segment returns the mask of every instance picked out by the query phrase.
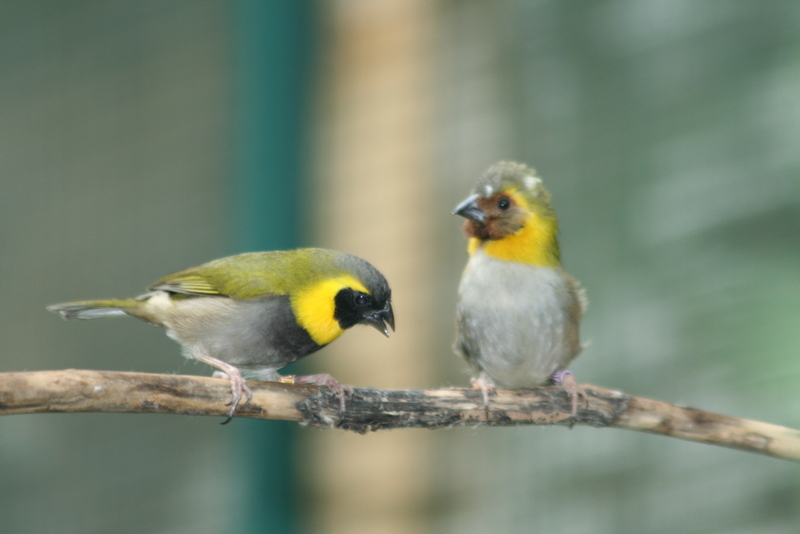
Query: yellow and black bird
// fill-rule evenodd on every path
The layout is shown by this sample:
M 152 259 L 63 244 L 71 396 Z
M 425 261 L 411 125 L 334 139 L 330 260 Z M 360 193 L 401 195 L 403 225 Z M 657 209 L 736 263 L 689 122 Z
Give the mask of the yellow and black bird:
M 228 421 L 234 415 L 244 395 L 249 403 L 252 395 L 242 375 L 262 380 L 307 383 L 329 386 L 339 395 L 343 410 L 345 387 L 328 374 L 280 378 L 278 370 L 334 341 L 347 329 L 358 324 L 370 325 L 389 336 L 388 326 L 394 330 L 394 317 L 391 302 L 391 291 L 383 275 L 365 260 L 346 253 L 315 248 L 293 250 L 245 253 L 216 260 L 166 276 L 149 287 L 147 292 L 135 298 L 71 302 L 49 306 L 48 310 L 59 313 L 66 319 L 90 319 L 129 315 L 167 329 L 167 334 L 181 344 L 185 355 L 219 369 L 213 376 L 229 378 L 232 392 Z
M 470 196 L 458 205 L 453 213 L 466 218 L 463 229 L 468 239 L 469 260 L 463 273 L 458 292 L 456 349 L 474 369 L 473 386 L 483 391 L 484 403 L 488 406 L 488 393 L 498 385 L 509 387 L 525 387 L 541 385 L 552 381 L 565 387 L 572 398 L 572 415 L 576 413 L 578 396 L 584 393 L 566 367 L 582 350 L 579 338 L 579 322 L 586 308 L 586 299 L 579 283 L 562 268 L 557 237 L 557 218 L 550 203 L 551 198 L 533 169 L 519 163 L 501 162 L 490 167 L 479 179 Z

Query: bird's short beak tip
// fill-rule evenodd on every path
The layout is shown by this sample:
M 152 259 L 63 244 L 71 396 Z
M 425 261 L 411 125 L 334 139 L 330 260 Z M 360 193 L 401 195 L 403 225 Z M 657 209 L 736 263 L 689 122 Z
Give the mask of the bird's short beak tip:
M 485 214 L 482 209 L 478 206 L 477 202 L 479 195 L 474 193 L 465 199 L 454 208 L 452 214 L 461 216 L 467 219 L 482 223 L 485 219 Z
M 387 337 L 390 337 L 390 327 L 393 332 L 395 329 L 395 324 L 393 312 L 389 304 L 385 309 L 378 312 L 372 313 L 366 316 L 364 323 L 372 326 L 382 333 Z
M 392 332 L 396 331 L 395 330 L 395 320 L 393 310 L 390 303 L 388 303 L 385 309 L 381 315 L 383 321 L 391 328 Z M 389 335 L 388 330 L 387 328 L 386 332 L 387 338 Z

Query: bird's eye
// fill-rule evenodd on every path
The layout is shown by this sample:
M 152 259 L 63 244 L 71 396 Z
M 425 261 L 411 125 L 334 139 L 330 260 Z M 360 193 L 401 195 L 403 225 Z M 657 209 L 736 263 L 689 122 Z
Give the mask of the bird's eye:
M 362 293 L 358 293 L 355 300 L 358 305 L 362 306 L 367 304 L 368 300 L 367 296 Z
M 498 208 L 503 211 L 507 210 L 510 206 L 510 201 L 508 197 L 501 197 L 498 201 Z

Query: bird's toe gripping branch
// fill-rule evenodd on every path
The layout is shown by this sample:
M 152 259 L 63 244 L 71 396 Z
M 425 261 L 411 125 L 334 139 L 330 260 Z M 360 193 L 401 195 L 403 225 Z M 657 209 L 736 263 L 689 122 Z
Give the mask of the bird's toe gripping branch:
M 232 394 L 231 401 L 225 405 L 231 407 L 227 414 L 227 419 L 221 424 L 227 424 L 232 419 L 239 407 L 250 403 L 252 399 L 252 391 L 247 385 L 238 368 L 215 358 L 206 355 L 194 356 L 197 360 L 219 369 L 211 375 L 216 378 L 225 378 L 229 380 Z M 246 397 L 244 403 L 241 403 L 242 397 Z
M 340 403 L 340 408 L 342 415 L 345 411 L 346 405 L 346 396 L 352 394 L 353 390 L 351 386 L 344 385 L 329 374 L 320 374 L 293 376 L 295 375 L 281 377 L 280 382 L 288 383 L 305 384 L 328 387 L 331 391 L 335 393 L 339 399 Z
M 557 371 L 550 377 L 553 384 L 562 386 L 569 396 L 571 401 L 571 415 L 573 418 L 577 415 L 578 401 L 579 398 L 583 399 L 584 403 L 588 401 L 587 395 L 584 389 L 578 385 L 572 372 L 568 370 L 560 370 L 562 371 Z

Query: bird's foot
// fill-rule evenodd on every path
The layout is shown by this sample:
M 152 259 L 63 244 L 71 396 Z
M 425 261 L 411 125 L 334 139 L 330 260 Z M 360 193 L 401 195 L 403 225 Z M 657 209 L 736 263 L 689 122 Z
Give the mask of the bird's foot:
M 556 385 L 562 386 L 569 396 L 571 401 L 571 416 L 576 418 L 579 397 L 587 402 L 587 395 L 584 389 L 578 385 L 572 372 L 568 370 L 555 371 L 551 377 L 551 381 Z
M 227 378 L 230 382 L 232 397 L 230 401 L 224 405 L 231 407 L 227 414 L 227 419 L 222 424 L 227 424 L 232 418 L 239 407 L 249 404 L 252 400 L 252 390 L 247 386 L 245 381 L 238 369 L 233 368 L 235 372 L 221 371 L 215 371 L 212 376 L 215 378 Z M 242 403 L 240 402 L 244 395 L 246 400 Z
M 282 376 L 278 381 L 286 383 L 307 384 L 327 387 L 339 397 L 341 414 L 345 412 L 346 402 L 345 403 L 346 395 L 352 394 L 353 387 L 342 384 L 328 373 L 321 374 L 292 376 Z
M 487 421 L 489 417 L 489 395 L 490 393 L 494 394 L 495 390 L 495 385 L 493 381 L 487 377 L 483 376 L 479 376 L 471 379 L 471 387 L 474 389 L 478 389 L 481 391 L 483 400 L 483 406 Z
M 218 370 L 211 375 L 215 378 L 225 378 L 229 380 L 232 394 L 231 401 L 226 404 L 226 406 L 231 406 L 226 419 L 222 424 L 228 424 L 240 406 L 246 405 L 250 403 L 252 399 L 252 391 L 246 384 L 238 368 L 219 359 L 203 354 L 194 355 L 194 359 L 212 366 Z M 244 395 L 245 397 L 245 403 L 239 403 Z

